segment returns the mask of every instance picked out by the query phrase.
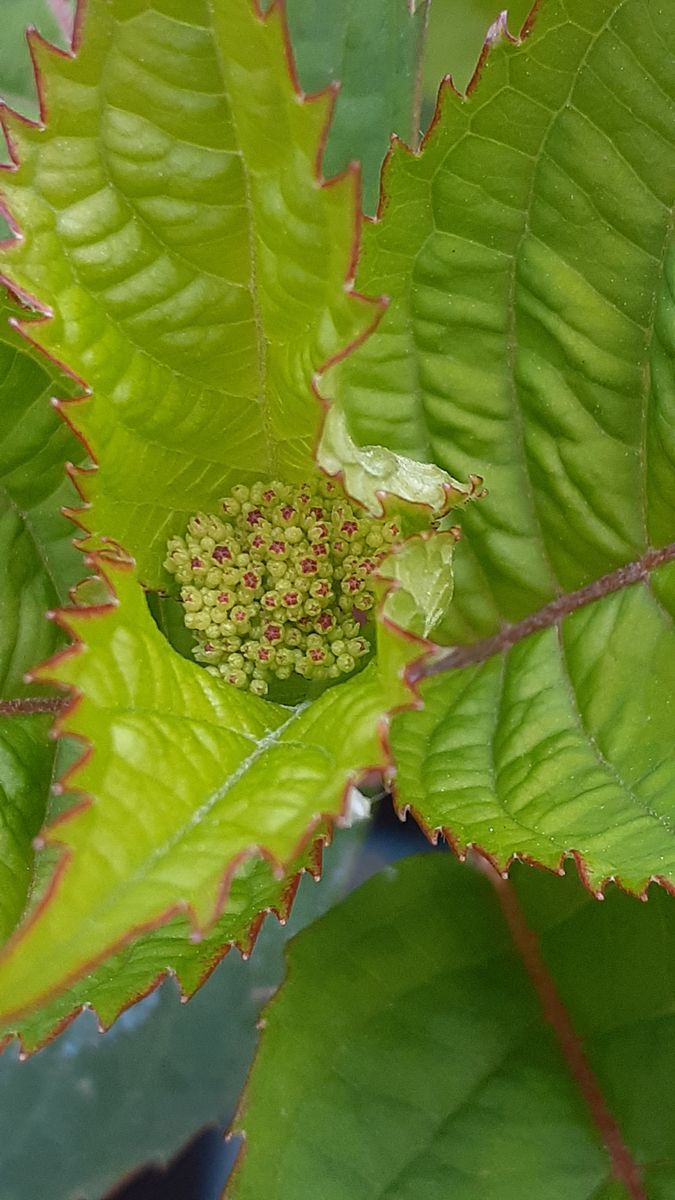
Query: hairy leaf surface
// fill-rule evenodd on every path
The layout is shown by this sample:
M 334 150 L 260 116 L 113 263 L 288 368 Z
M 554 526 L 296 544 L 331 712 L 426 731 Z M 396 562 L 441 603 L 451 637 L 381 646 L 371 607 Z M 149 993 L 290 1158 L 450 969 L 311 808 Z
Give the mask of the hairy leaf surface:
M 238 1123 L 246 1133 L 241 1166 L 226 1194 L 234 1200 L 286 1200 L 317 1193 L 325 1200 L 447 1200 L 517 1200 L 534 1195 L 542 1200 L 589 1200 L 672 1196 L 675 1183 L 673 1111 L 667 1103 L 675 1042 L 670 971 L 675 925 L 672 897 L 656 890 L 645 906 L 613 889 L 602 906 L 588 896 L 572 870 L 564 880 L 519 867 L 508 885 L 499 879 L 496 892 L 480 874 L 440 854 L 413 858 L 380 874 L 290 945 L 286 984 L 264 1014 L 264 1031 Z
M 521 43 L 511 44 L 497 22 L 478 74 L 464 100 L 445 85 L 434 127 L 419 157 L 397 147 L 385 175 L 387 202 L 380 221 L 368 228 L 358 284 L 390 294 L 393 302 L 374 336 L 335 370 L 332 383 L 358 440 L 435 462 L 460 477 L 473 470 L 485 475 L 489 496 L 466 512 L 456 562 L 456 592 L 440 641 L 468 646 L 494 636 L 471 670 L 458 670 L 428 688 L 429 712 L 401 717 L 393 732 L 402 803 L 413 803 L 428 826 L 445 826 L 460 843 L 478 841 L 501 861 L 525 852 L 552 864 L 570 849 L 581 853 L 594 884 L 612 874 L 639 888 L 652 873 L 674 880 L 675 769 L 672 764 L 675 700 L 672 570 L 652 574 L 645 555 L 675 542 L 675 410 L 672 204 L 675 193 L 675 9 L 656 0 L 541 0 Z M 560 614 L 578 607 L 574 595 L 605 577 L 628 563 L 644 561 L 644 570 L 626 575 L 634 590 L 560 621 Z M 544 634 L 535 615 L 555 599 L 563 606 Z

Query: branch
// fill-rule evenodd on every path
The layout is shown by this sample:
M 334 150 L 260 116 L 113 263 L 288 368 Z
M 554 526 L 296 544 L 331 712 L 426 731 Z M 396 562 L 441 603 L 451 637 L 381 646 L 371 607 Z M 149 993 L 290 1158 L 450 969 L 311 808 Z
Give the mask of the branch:
M 507 882 L 490 866 L 481 864 L 481 868 L 491 881 L 515 946 L 519 953 L 539 1000 L 545 1018 L 552 1028 L 565 1061 L 608 1152 L 614 1177 L 631 1200 L 647 1200 L 639 1165 L 633 1158 L 587 1057 L 586 1052 L 548 968 L 537 937 L 528 925 L 511 883 Z
M 505 625 L 497 634 L 468 645 L 456 647 L 443 653 L 438 649 L 433 658 L 427 657 L 413 664 L 406 674 L 409 683 L 416 683 L 425 678 L 450 670 L 478 664 L 508 649 L 533 634 L 557 624 L 561 619 L 575 611 L 624 588 L 646 580 L 655 569 L 675 559 L 675 542 L 663 548 L 648 551 L 641 559 L 623 566 L 576 591 L 560 596 L 535 613 L 512 625 Z
M 0 716 L 20 716 L 56 713 L 60 712 L 67 700 L 57 697 L 29 697 L 21 699 L 0 700 Z

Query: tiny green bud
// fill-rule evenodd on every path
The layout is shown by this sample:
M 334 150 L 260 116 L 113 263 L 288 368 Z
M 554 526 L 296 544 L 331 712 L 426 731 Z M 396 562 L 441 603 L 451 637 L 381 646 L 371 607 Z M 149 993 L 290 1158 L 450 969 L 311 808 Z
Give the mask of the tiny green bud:
M 348 674 L 355 668 L 355 660 L 353 656 L 348 653 L 342 653 L 336 660 L 336 664 L 339 670 L 343 674 Z

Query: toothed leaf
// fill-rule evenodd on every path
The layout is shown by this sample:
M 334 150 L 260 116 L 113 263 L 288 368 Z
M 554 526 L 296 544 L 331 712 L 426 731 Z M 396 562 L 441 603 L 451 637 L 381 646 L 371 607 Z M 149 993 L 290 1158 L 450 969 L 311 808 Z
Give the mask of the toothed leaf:
M 653 892 L 646 906 L 614 889 L 601 906 L 586 893 L 573 870 L 562 880 L 520 867 L 504 890 L 509 922 L 486 878 L 441 854 L 413 858 L 387 869 L 290 944 L 286 984 L 264 1012 L 262 1039 L 236 1126 L 245 1132 L 240 1168 L 225 1195 L 231 1200 L 290 1200 L 319 1191 L 323 1200 L 379 1200 L 384 1196 L 405 1200 L 518 1200 L 529 1195 L 542 1200 L 588 1200 L 673 1194 L 673 1111 L 664 1100 L 671 1086 L 675 1033 L 669 965 L 675 934 L 675 908 L 665 892 Z
M 652 573 L 651 548 L 675 551 L 675 323 L 672 206 L 675 193 L 675 9 L 656 0 L 542 0 L 520 45 L 509 41 L 503 17 L 494 24 L 478 75 L 464 100 L 444 85 L 436 122 L 419 157 L 397 146 L 384 176 L 386 204 L 381 221 L 367 228 L 357 284 L 366 291 L 386 290 L 393 300 L 374 336 L 333 371 L 329 387 L 338 397 L 355 440 L 438 464 L 461 479 L 471 470 L 484 475 L 489 496 L 466 510 L 456 560 L 454 598 L 437 641 L 474 648 L 476 658 L 456 656 L 453 669 L 423 689 L 427 708 L 397 718 L 392 735 L 401 804 L 411 804 L 429 827 L 443 826 L 460 845 L 477 842 L 502 862 L 521 852 L 552 865 L 567 851 L 578 851 L 595 886 L 610 874 L 639 890 L 653 873 L 675 882 L 675 766 L 672 755 L 675 676 L 673 568 Z M 630 563 L 643 563 L 615 581 L 605 578 Z M 623 583 L 632 589 L 585 605 Z
M 123 1016 L 106 1037 L 102 1038 L 93 1012 L 84 1012 L 59 1040 L 26 1061 L 17 1061 L 17 1047 L 9 1048 L 0 1059 L 0 1175 L 3 1181 L 3 1200 L 27 1200 L 48 1194 L 52 1200 L 71 1200 L 75 1196 L 102 1196 L 119 1178 L 146 1163 L 165 1163 L 197 1128 L 230 1120 L 255 1048 L 259 1009 L 283 978 L 283 947 L 289 937 L 325 911 L 343 895 L 361 840 L 360 828 L 338 832 L 334 844 L 326 851 L 321 884 L 307 878 L 301 884 L 290 921 L 282 928 L 274 918 L 267 921 L 248 963 L 237 954 L 229 955 L 190 1004 L 180 1004 L 176 985 L 170 980 Z
M 81 47 L 75 59 L 35 45 L 49 125 L 41 129 L 8 119 L 18 167 L 7 180 L 8 201 L 23 238 L 5 251 L 14 286 L 23 297 L 35 292 L 52 315 L 30 331 L 36 342 L 87 382 L 95 395 L 64 407 L 98 462 L 96 472 L 80 478 L 92 506 L 80 515 L 98 548 L 109 538 L 133 552 L 142 581 L 161 581 L 167 533 L 184 530 L 187 514 L 214 506 L 228 484 L 277 473 L 287 479 L 309 472 L 320 411 L 311 385 L 314 373 L 365 331 L 376 310 L 350 291 L 350 270 L 358 225 L 353 177 L 325 187 L 318 167 L 330 100 L 304 101 L 293 89 L 279 9 L 262 19 L 248 0 L 196 4 L 178 20 L 174 0 L 91 0 L 81 11 Z M 0 965 L 1 1032 L 20 1032 L 25 1048 L 36 1046 L 85 1001 L 95 1007 L 104 1025 L 170 966 L 189 994 L 228 943 L 250 944 L 262 911 L 287 906 L 295 877 L 315 859 L 311 838 L 326 836 L 322 816 L 337 817 L 351 780 L 366 768 L 386 765 L 380 724 L 388 709 L 410 699 L 399 675 L 421 646 L 414 631 L 435 623 L 437 600 L 418 581 L 407 591 L 403 556 L 443 570 L 443 594 L 450 594 L 452 535 L 402 551 L 400 588 L 380 632 L 383 659 L 311 704 L 288 710 L 226 686 L 174 651 L 154 620 L 130 564 L 98 558 L 111 582 L 111 596 L 98 606 L 83 593 L 62 620 L 76 645 L 35 677 L 70 688 L 72 696 L 58 730 L 86 748 L 69 781 L 83 799 L 47 829 L 31 911 L 9 945 Z M 399 610 L 411 629 L 396 629 Z
M 68 588 L 82 570 L 81 558 L 69 543 L 73 527 L 59 514 L 59 506 L 75 497 L 64 476 L 64 461 L 81 455 L 81 449 L 49 404 L 55 387 L 68 388 L 67 380 L 37 356 L 8 323 L 17 317 L 17 308 L 0 296 L 0 556 L 3 566 L 0 576 L 0 701 L 18 700 L 38 690 L 24 684 L 24 675 L 40 656 L 51 654 L 64 637 L 46 618 L 47 610 L 66 600 Z M 33 858 L 32 840 L 44 819 L 52 776 L 54 748 L 47 740 L 49 716 L 0 716 L 0 942 L 10 933 L 23 910 L 31 882 Z
M 377 211 L 380 169 L 393 133 L 415 146 L 420 137 L 420 120 L 422 55 L 425 48 L 425 27 L 433 6 L 425 0 L 413 5 L 407 0 L 373 0 L 355 5 L 349 0 L 335 0 L 328 5 L 319 0 L 285 0 L 289 25 L 301 87 L 310 94 L 338 81 L 340 88 L 324 156 L 324 169 L 327 175 L 338 174 L 356 159 L 362 166 L 363 208 L 368 214 Z
M 105 568 L 115 599 L 103 609 L 70 609 L 61 616 L 76 645 L 37 672 L 38 679 L 70 686 L 75 698 L 58 722 L 59 730 L 89 747 L 72 776 L 72 784 L 88 798 L 71 809 L 43 835 L 46 846 L 58 852 L 58 864 L 46 892 L 0 958 L 0 1035 L 20 1032 L 25 1046 L 33 1046 L 85 997 L 106 1023 L 168 967 L 175 970 L 188 992 L 196 987 L 220 948 L 235 941 L 246 946 L 259 915 L 271 907 L 281 908 L 295 875 L 310 861 L 302 849 L 325 832 L 322 816 L 338 817 L 350 785 L 366 767 L 384 768 L 386 760 L 381 724 L 388 708 L 409 698 L 399 676 L 422 643 L 396 627 L 400 593 L 385 601 L 381 660 L 312 701 L 289 709 L 228 686 L 173 651 L 153 621 L 130 566 L 112 561 Z M 406 591 L 405 618 L 424 627 L 425 618 Z M 439 533 L 446 573 L 453 538 Z M 416 537 L 401 550 L 402 557 L 418 556 Z M 128 962 L 116 952 L 139 939 Z M 171 921 L 156 941 L 147 933 Z M 167 962 L 166 937 L 176 946 Z M 156 969 L 158 948 L 164 956 Z M 417 603 L 433 602 L 420 594 Z
M 135 556 L 143 582 L 158 584 L 167 536 L 181 531 L 192 512 L 211 508 L 232 482 L 251 482 L 265 473 L 293 479 L 310 471 L 321 411 L 312 388 L 313 374 L 365 332 L 378 310 L 349 290 L 357 231 L 357 179 L 353 173 L 327 186 L 322 180 L 321 152 L 332 96 L 302 101 L 291 83 L 281 11 L 275 6 L 263 21 L 249 0 L 193 0 L 188 9 L 172 0 L 90 0 L 82 7 L 81 44 L 76 57 L 56 55 L 34 39 L 48 125 L 36 128 L 9 116 L 8 131 L 19 166 L 4 182 L 5 201 L 24 237 L 6 252 L 6 270 L 15 286 L 53 312 L 53 318 L 32 331 L 35 341 L 87 383 L 95 396 L 68 409 L 69 418 L 86 439 L 99 468 L 86 484 L 93 505 L 86 518 L 88 529 L 116 540 Z

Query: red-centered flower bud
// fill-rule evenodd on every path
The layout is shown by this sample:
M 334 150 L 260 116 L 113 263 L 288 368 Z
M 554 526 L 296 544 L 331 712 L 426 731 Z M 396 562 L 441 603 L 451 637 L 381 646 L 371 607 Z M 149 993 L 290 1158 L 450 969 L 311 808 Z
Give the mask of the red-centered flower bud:
M 240 669 L 228 669 L 223 674 L 224 679 L 230 684 L 240 689 L 248 688 L 249 684 L 248 677 L 244 671 Z M 226 665 L 221 664 L 221 669 Z
M 340 526 L 340 532 L 347 541 L 351 541 L 355 538 L 359 531 L 359 526 L 357 521 L 353 520 L 344 520 Z
M 314 627 L 317 633 L 327 634 L 335 628 L 336 622 L 334 615 L 330 612 L 322 611 L 318 616 L 315 622 Z
M 393 522 L 386 523 L 355 513 L 334 480 L 318 479 L 314 484 L 286 485 L 277 481 L 236 486 L 219 504 L 220 515 L 195 514 L 184 538 L 173 538 L 168 542 L 166 567 L 181 585 L 186 625 L 195 632 L 195 659 L 231 682 L 263 695 L 270 681 L 298 675 L 314 680 L 336 679 L 371 649 L 367 638 L 357 636 L 373 601 L 369 578 L 393 535 Z

